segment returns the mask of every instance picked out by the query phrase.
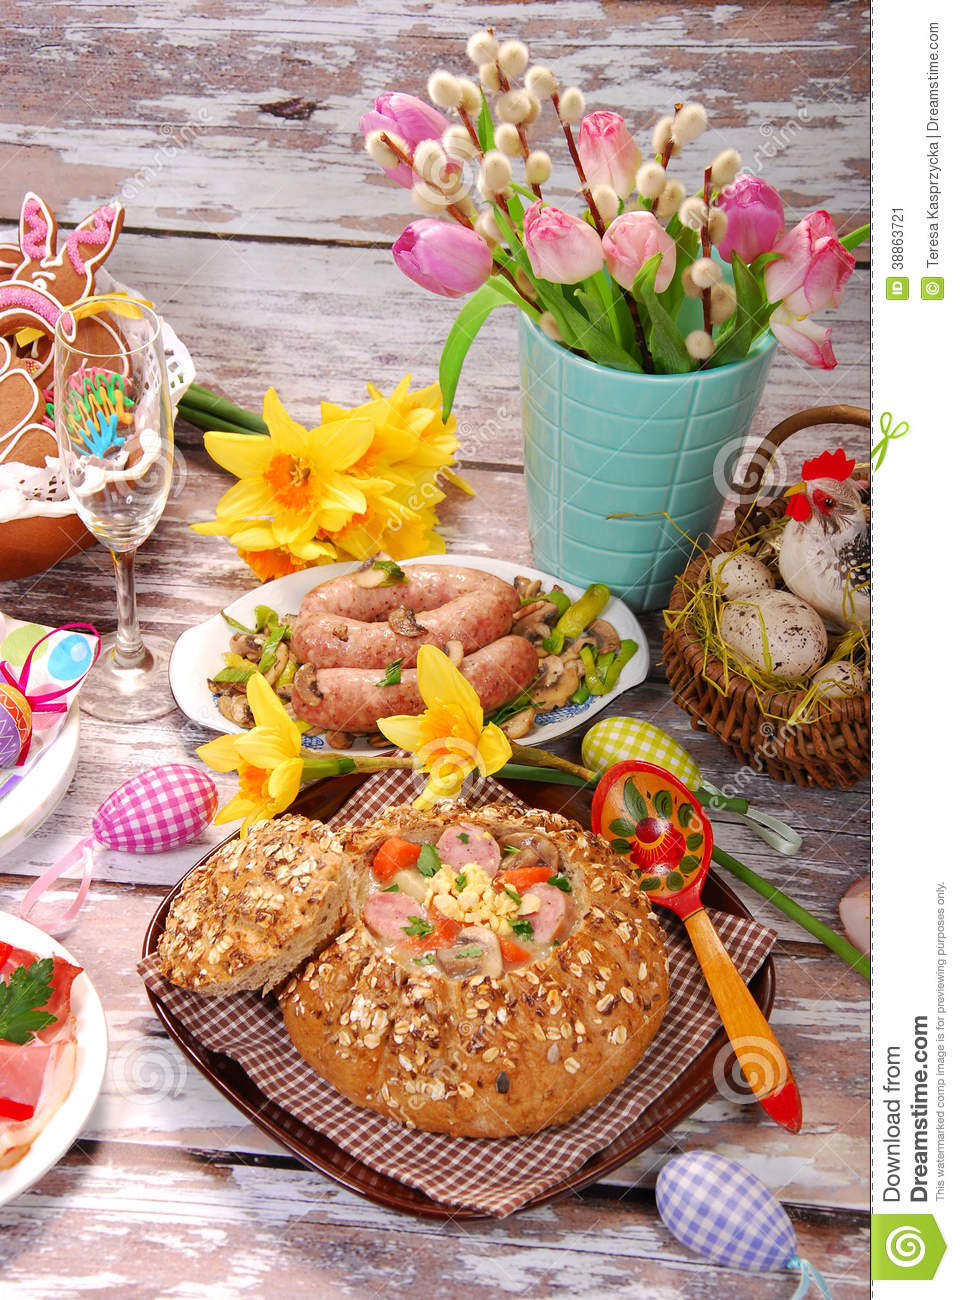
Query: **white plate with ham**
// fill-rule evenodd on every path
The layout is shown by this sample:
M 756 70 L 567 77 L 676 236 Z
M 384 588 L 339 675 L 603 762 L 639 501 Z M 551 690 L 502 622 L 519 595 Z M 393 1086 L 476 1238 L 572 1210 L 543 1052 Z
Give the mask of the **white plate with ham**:
M 316 679 L 325 702 L 334 700 L 341 688 L 349 716 L 362 716 L 364 724 L 342 730 L 375 731 L 375 716 L 414 712 L 419 701 L 412 669 L 403 674 L 403 682 L 384 686 L 382 679 L 399 643 L 383 612 L 337 623 L 338 614 L 319 609 L 309 643 L 309 656 L 301 651 L 307 637 L 295 631 L 292 646 L 319 668 Z M 438 607 L 416 615 L 429 627 L 450 625 L 438 636 L 441 645 L 447 636 L 460 641 L 465 655 L 460 667 L 485 701 L 484 683 L 511 666 L 507 662 L 512 651 L 531 653 L 530 644 L 517 646 L 521 638 L 512 635 L 511 613 L 497 607 L 498 592 L 477 591 L 475 583 L 444 582 L 438 573 Z M 207 682 L 223 669 L 233 630 L 219 615 L 181 634 L 170 658 L 170 684 L 178 705 L 188 717 L 213 731 L 238 732 L 244 729 L 224 716 Z M 592 719 L 624 691 L 640 684 L 649 673 L 650 657 L 646 638 L 634 614 L 622 601 L 612 596 L 600 615 L 615 631 L 620 640 L 632 640 L 638 645 L 610 692 L 536 714 L 534 726 L 521 737 L 524 745 L 538 745 L 561 736 Z M 311 568 L 268 582 L 234 601 L 223 612 L 239 624 L 255 627 L 257 606 L 268 606 L 280 617 L 299 613 L 307 595 L 320 585 L 355 574 L 360 566 L 354 562 Z M 584 589 L 527 566 L 482 556 L 464 555 L 431 555 L 402 561 L 402 570 L 419 565 L 492 575 L 494 587 L 513 586 L 516 578 L 539 580 L 545 593 L 558 587 L 575 602 Z M 356 630 L 377 644 L 380 659 L 374 668 L 362 667 L 365 646 L 353 646 Z M 328 746 L 324 734 L 308 734 L 303 743 L 320 751 Z M 379 752 L 358 738 L 349 751 L 354 754 Z M 398 596 L 404 590 L 400 584 L 376 590 Z M 338 632 L 348 624 L 349 639 L 338 642 Z M 370 707 L 374 697 L 381 710 Z M 312 616 L 315 596 L 308 604 Z M 471 634 L 478 648 L 471 649 Z
M 13 970 L 30 964 L 37 958 L 55 958 L 51 993 L 44 1007 L 56 1020 L 37 1031 L 25 1045 L 0 1039 L 0 1207 L 32 1186 L 56 1163 L 80 1133 L 100 1093 L 107 1061 L 107 1030 L 102 1006 L 91 982 L 68 951 L 41 930 L 6 912 L 0 912 L 0 979 L 7 983 Z

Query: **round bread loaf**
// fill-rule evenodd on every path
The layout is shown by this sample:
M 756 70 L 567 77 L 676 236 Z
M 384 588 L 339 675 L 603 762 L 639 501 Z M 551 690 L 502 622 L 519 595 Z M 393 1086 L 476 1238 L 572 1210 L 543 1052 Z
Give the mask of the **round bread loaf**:
M 246 837 L 233 837 L 188 875 L 170 909 L 158 947 L 160 973 L 175 984 L 199 993 L 221 996 L 245 990 L 270 990 L 320 946 L 327 944 L 340 927 L 345 896 L 345 883 L 340 871 L 342 852 L 341 840 L 321 823 L 298 815 L 291 815 L 253 825 Z
M 278 992 L 285 1021 L 295 1047 L 319 1074 L 351 1101 L 421 1129 L 459 1136 L 496 1137 L 527 1133 L 563 1123 L 603 1098 L 635 1068 L 660 1026 L 667 1007 L 668 981 L 664 936 L 645 894 L 605 842 L 560 815 L 501 803 L 474 812 L 460 809 L 424 814 L 409 808 L 388 809 L 374 824 L 344 832 L 344 867 L 349 879 L 345 929 Z M 424 846 L 416 869 L 385 873 L 378 851 L 392 837 Z

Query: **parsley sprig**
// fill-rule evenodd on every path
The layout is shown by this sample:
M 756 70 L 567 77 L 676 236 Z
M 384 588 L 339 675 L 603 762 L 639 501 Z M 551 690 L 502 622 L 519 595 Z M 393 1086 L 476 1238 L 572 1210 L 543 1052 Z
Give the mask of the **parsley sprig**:
M 36 1033 L 56 1022 L 56 1017 L 42 1009 L 52 996 L 53 958 L 35 959 L 29 966 L 20 966 L 13 970 L 6 983 L 0 981 L 0 1039 L 22 1045 L 29 1043 Z

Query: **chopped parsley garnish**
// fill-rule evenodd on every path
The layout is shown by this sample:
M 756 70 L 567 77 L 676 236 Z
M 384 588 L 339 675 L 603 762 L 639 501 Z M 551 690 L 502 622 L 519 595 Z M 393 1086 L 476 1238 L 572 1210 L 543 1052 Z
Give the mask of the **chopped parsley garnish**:
M 510 925 L 516 935 L 522 938 L 533 938 L 533 928 L 531 922 L 522 918 L 521 919 L 511 920 Z
M 563 892 L 567 893 L 571 892 L 571 884 L 568 878 L 564 875 L 554 875 L 549 878 L 547 883 L 559 889 Z
M 465 844 L 469 843 L 469 836 L 466 832 L 462 832 L 457 835 L 458 840 Z
M 435 954 L 430 953 L 418 958 L 413 958 L 413 962 L 419 966 L 425 966 L 431 964 L 435 964 L 436 960 Z
M 458 891 L 462 891 L 468 883 L 468 878 L 466 872 L 460 872 L 455 876 L 454 883 Z
M 402 927 L 404 933 L 412 937 L 425 937 L 431 934 L 435 927 L 425 919 L 412 915 L 407 918 L 411 923 L 408 927 Z
M 20 1045 L 29 1043 L 37 1032 L 56 1022 L 56 1016 L 42 1010 L 52 995 L 53 958 L 35 959 L 29 966 L 22 965 L 13 970 L 6 983 L 0 980 L 0 1039 Z
M 518 904 L 521 902 L 521 895 L 510 885 L 504 883 L 503 891 L 511 900 Z
M 436 849 L 432 844 L 424 844 L 420 850 L 417 861 L 417 867 L 421 875 L 428 878 L 433 876 L 441 869 L 441 862 Z
M 401 682 L 402 664 L 402 658 L 397 658 L 386 667 L 384 677 L 376 683 L 376 687 L 381 687 L 397 685 Z
M 457 960 L 482 956 L 484 951 L 483 947 L 478 944 L 472 944 L 459 949 L 456 954 Z
M 397 563 L 391 559 L 375 560 L 372 566 L 375 570 L 385 573 L 385 579 L 379 584 L 382 586 L 408 582 L 407 576 Z
M 401 892 L 399 885 L 395 883 L 389 886 L 384 887 L 381 892 Z
M 504 854 L 510 854 L 510 855 L 518 853 L 520 851 L 518 847 L 509 844 L 502 846 L 502 850 Z

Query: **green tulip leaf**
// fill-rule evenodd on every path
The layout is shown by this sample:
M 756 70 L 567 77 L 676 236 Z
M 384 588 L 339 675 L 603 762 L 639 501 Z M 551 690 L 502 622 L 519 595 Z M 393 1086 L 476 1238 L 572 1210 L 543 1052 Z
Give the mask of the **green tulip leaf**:
M 687 351 L 684 340 L 676 321 L 664 306 L 654 287 L 656 278 L 662 259 L 662 253 L 657 253 L 643 265 L 634 280 L 633 292 L 635 297 L 645 308 L 649 322 L 647 342 L 657 373 L 676 374 L 688 373 L 695 368 L 695 363 Z
M 439 365 L 439 379 L 443 401 L 442 419 L 446 420 L 450 416 L 465 356 L 483 324 L 494 309 L 506 305 L 515 305 L 536 320 L 538 314 L 505 279 L 494 276 L 470 297 L 455 319 L 444 346 Z

